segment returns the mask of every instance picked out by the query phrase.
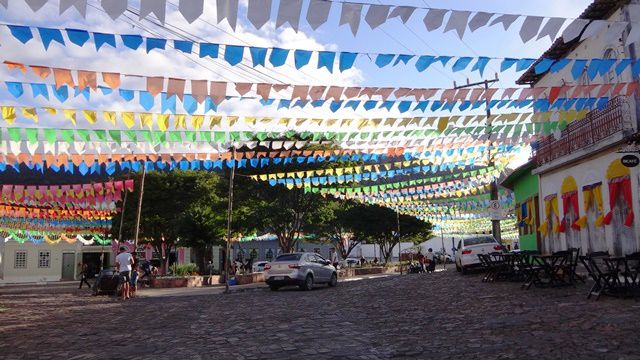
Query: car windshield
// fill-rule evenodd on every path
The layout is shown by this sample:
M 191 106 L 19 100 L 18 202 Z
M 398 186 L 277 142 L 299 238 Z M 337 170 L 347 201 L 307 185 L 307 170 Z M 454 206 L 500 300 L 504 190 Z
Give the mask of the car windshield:
M 464 239 L 464 245 L 467 246 L 483 244 L 491 243 L 495 243 L 495 240 L 491 237 L 476 237 L 472 238 Z
M 301 254 L 282 254 L 277 257 L 275 261 L 295 261 L 300 260 L 301 256 Z

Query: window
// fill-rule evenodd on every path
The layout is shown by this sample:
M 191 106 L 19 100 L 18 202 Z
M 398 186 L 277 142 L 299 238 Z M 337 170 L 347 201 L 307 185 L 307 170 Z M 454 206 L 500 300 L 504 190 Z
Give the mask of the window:
M 285 254 L 279 255 L 276 259 L 276 261 L 295 261 L 300 260 L 301 256 L 301 254 L 297 253 L 299 254 Z
M 22 251 L 16 251 L 15 253 L 15 257 L 14 268 L 21 268 L 23 269 L 27 267 L 27 253 L 28 252 L 20 250 Z
M 495 243 L 497 241 L 492 237 L 476 237 L 472 238 L 464 239 L 464 245 L 467 246 Z
M 50 255 L 51 255 L 49 251 L 41 251 L 39 252 L 38 263 L 38 267 L 41 268 L 49 268 L 50 266 Z

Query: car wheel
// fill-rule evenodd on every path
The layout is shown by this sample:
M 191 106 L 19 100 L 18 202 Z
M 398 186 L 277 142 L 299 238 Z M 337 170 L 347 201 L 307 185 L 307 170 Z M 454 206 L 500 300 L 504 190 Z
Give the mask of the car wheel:
M 335 287 L 337 284 L 337 274 L 335 273 L 333 273 L 328 284 L 329 287 Z
M 275 291 L 277 291 L 279 288 L 279 286 L 275 285 L 269 285 L 270 290 Z
M 468 270 L 463 266 L 461 266 L 461 274 L 464 275 L 468 274 Z
M 456 270 L 457 272 L 461 272 L 461 268 L 456 261 L 455 265 L 456 263 Z
M 308 274 L 305 279 L 303 284 L 300 287 L 302 290 L 309 291 L 313 289 L 313 276 L 310 274 Z

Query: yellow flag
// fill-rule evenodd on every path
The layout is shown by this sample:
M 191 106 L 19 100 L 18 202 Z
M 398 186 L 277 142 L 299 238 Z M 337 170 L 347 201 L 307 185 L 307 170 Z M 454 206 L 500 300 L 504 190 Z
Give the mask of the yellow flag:
M 212 129 L 213 129 L 214 126 L 219 126 L 221 123 L 222 118 L 223 117 L 215 115 L 217 116 L 212 116 L 210 117 L 210 121 L 209 128 Z
M 184 114 L 176 114 L 174 118 L 175 124 L 176 125 L 174 125 L 176 129 L 183 128 L 181 129 L 186 129 L 186 118 Z
M 438 123 L 438 131 L 443 132 L 447 127 L 449 121 L 449 117 L 440 117 Z
M 97 116 L 95 111 L 89 110 L 83 110 L 82 112 L 85 118 L 89 124 L 95 124 L 96 122 Z
M 238 116 L 227 116 L 228 125 L 231 127 L 232 126 L 238 121 Z
M 44 110 L 50 114 L 55 115 L 57 114 L 57 110 L 55 108 L 51 107 L 43 107 Z
M 122 120 L 126 127 L 130 129 L 131 128 L 134 126 L 135 122 L 135 116 L 133 112 L 122 112 L 121 115 L 122 116 Z
M 245 116 L 244 118 L 244 122 L 248 125 L 255 125 L 256 123 L 256 117 L 251 117 Z
M 76 111 L 71 109 L 63 109 L 64 117 L 70 121 L 71 121 L 74 126 L 77 124 L 76 117 Z
M 22 114 L 25 118 L 30 119 L 34 121 L 34 123 L 38 123 L 38 115 L 35 108 L 29 107 L 25 107 L 23 108 L 22 109 Z
M 191 118 L 191 123 L 193 128 L 196 129 L 200 129 L 203 124 L 204 120 L 204 116 L 202 115 L 193 115 Z
M 111 111 L 103 111 L 103 119 L 108 122 L 112 124 L 112 125 L 116 125 L 116 113 Z
M 166 131 L 169 127 L 169 119 L 170 115 L 168 114 L 159 114 L 157 117 L 157 123 L 159 130 L 164 131 Z
M 140 125 L 142 128 L 147 127 L 151 130 L 153 126 L 153 118 L 151 114 L 149 113 L 141 113 L 139 114 L 140 118 Z
M 268 177 L 267 174 L 260 174 L 259 176 L 260 180 L 265 181 L 266 181 Z
M 326 122 L 326 126 L 330 126 L 328 127 L 335 125 L 337 121 L 337 119 L 328 119 Z

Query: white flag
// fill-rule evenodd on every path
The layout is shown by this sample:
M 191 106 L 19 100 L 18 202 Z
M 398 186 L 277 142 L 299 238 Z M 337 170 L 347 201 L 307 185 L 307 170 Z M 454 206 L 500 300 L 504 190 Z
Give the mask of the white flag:
M 248 8 L 247 15 L 249 21 L 258 29 L 262 28 L 270 18 L 271 11 L 272 5 L 272 0 L 249 0 L 248 4 Z
M 632 23 L 632 27 L 626 40 L 625 45 L 626 46 L 627 46 L 640 40 L 640 24 L 638 23 Z
M 538 35 L 537 39 L 539 40 L 545 36 L 549 36 L 550 40 L 554 41 L 560 29 L 565 22 L 565 18 L 550 18 L 546 23 Z
M 442 9 L 430 9 L 426 15 L 423 20 L 427 30 L 432 31 L 442 26 L 445 14 L 449 11 L 448 10 Z
M 454 10 L 450 16 L 447 24 L 444 31 L 445 33 L 452 30 L 456 31 L 460 39 L 462 39 L 466 29 L 469 17 L 471 13 L 470 11 L 460 11 Z
M 479 12 L 474 15 L 474 16 L 469 23 L 469 29 L 473 32 L 480 28 L 481 27 L 486 26 L 488 22 L 494 14 L 485 12 Z
M 25 0 L 25 1 L 34 12 L 38 11 L 39 10 L 46 4 L 47 0 Z
M 307 15 L 307 21 L 314 30 L 315 30 L 327 21 L 331 6 L 332 6 L 332 2 L 323 0 L 311 0 L 309 4 Z
M 600 33 L 602 30 L 606 28 L 609 23 L 608 21 L 604 20 L 593 20 L 588 26 L 583 33 L 580 39 L 580 41 L 586 40 L 587 39 L 595 35 Z
M 531 40 L 537 35 L 543 20 L 543 17 L 537 16 L 527 16 L 524 21 L 521 28 L 519 33 L 523 43 L 525 43 Z
M 592 20 L 584 19 L 576 19 L 565 29 L 562 35 L 562 37 L 565 44 L 573 40 L 581 34 L 581 33 L 589 23 Z
M 341 15 L 339 25 L 349 24 L 349 25 L 354 36 L 357 34 L 358 28 L 360 23 L 362 7 L 362 4 L 348 3 L 343 3 Z
M 61 14 L 63 13 L 72 6 L 76 8 L 76 9 L 82 16 L 85 19 L 86 15 L 87 0 L 60 0 L 60 4 L 59 13 Z
M 238 0 L 217 0 L 217 22 L 219 23 L 226 18 L 229 24 L 233 30 L 235 30 L 237 21 L 238 4 Z
M 503 24 L 504 30 L 508 30 L 511 25 L 518 19 L 519 15 L 503 14 L 492 21 L 489 26 L 492 26 L 499 23 Z
M 390 7 L 389 5 L 370 5 L 365 18 L 367 25 L 368 23 L 372 30 L 384 23 L 387 19 L 389 13 Z
M 398 6 L 393 9 L 388 17 L 390 19 L 396 17 L 400 17 L 401 21 L 405 23 L 409 20 L 416 8 L 415 7 L 403 6 Z
M 179 11 L 190 24 L 203 14 L 203 4 L 204 0 L 179 0 Z
M 110 17 L 114 20 L 123 14 L 127 7 L 127 0 L 101 0 L 101 6 Z
M 302 8 L 302 0 L 280 0 L 276 22 L 276 29 L 288 22 L 295 32 L 297 32 L 299 27 L 300 16 Z
M 141 21 L 143 19 L 152 13 L 153 13 L 163 25 L 165 21 L 166 7 L 166 0 L 141 0 L 140 7 L 140 12 L 139 17 Z

